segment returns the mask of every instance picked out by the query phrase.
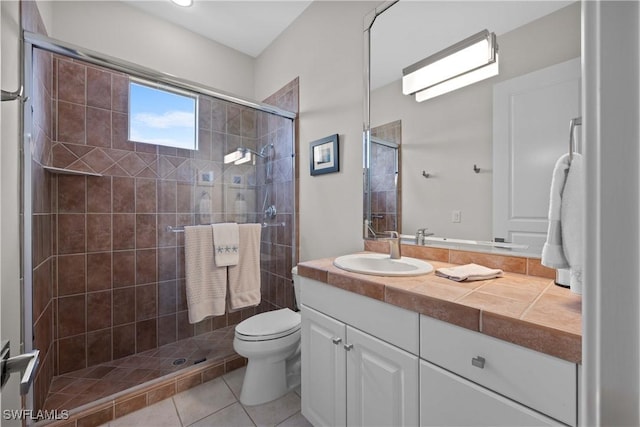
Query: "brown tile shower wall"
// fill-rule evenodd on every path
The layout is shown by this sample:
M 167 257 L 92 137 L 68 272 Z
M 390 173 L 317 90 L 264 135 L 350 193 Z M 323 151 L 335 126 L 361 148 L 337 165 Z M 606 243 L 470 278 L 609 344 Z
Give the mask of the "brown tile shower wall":
M 297 256 L 295 252 L 296 232 L 294 225 L 298 223 L 296 202 L 297 198 L 296 174 L 297 168 L 295 164 L 298 145 L 295 136 L 296 129 L 289 125 L 289 120 L 271 115 L 263 115 L 259 124 L 259 146 L 263 147 L 267 144 L 273 144 L 273 160 L 271 164 L 272 169 L 269 174 L 265 164 L 260 164 L 257 171 L 258 197 L 258 207 L 274 205 L 277 210 L 276 217 L 270 219 L 263 215 L 264 221 L 268 224 L 285 224 L 282 226 L 264 228 L 261 245 L 261 264 L 262 297 L 270 309 L 295 308 L 291 269 L 297 262 Z M 263 102 L 293 112 L 299 112 L 299 80 L 297 77 Z
M 400 175 L 398 175 L 398 186 L 395 185 L 395 163 L 392 150 L 379 144 L 371 144 L 371 170 L 375 172 L 370 176 L 371 182 L 371 197 L 372 225 L 375 231 L 383 232 L 387 230 L 401 230 L 399 211 L 401 207 L 401 190 Z M 401 144 L 401 121 L 397 120 L 371 129 L 371 135 L 380 139 Z
M 54 295 L 57 316 L 54 328 L 57 356 L 56 374 L 61 374 L 146 350 L 184 338 L 236 323 L 257 312 L 290 305 L 292 297 L 279 284 L 290 277 L 292 230 L 288 215 L 293 213 L 292 179 L 285 158 L 291 163 L 291 150 L 283 147 L 293 142 L 284 129 L 288 124 L 267 114 L 208 97 L 200 97 L 199 150 L 192 151 L 128 142 L 127 137 L 127 76 L 63 57 L 53 56 L 53 129 L 52 166 L 99 174 L 103 176 L 59 175 L 53 179 L 56 193 L 55 245 L 57 257 L 57 284 Z M 230 206 L 236 193 L 244 192 L 248 199 L 248 220 L 262 222 L 263 193 L 256 196 L 253 188 L 271 185 L 271 196 L 282 207 L 276 220 L 286 222 L 290 227 L 266 228 L 263 236 L 262 289 L 264 299 L 260 306 L 205 320 L 195 325 L 189 325 L 185 295 L 183 234 L 166 231 L 168 226 L 235 220 L 235 214 Z M 261 165 L 223 168 L 222 155 L 242 145 L 256 150 L 267 139 L 277 147 L 273 168 L 273 183 L 258 183 Z M 203 184 L 198 178 L 200 171 L 213 171 L 214 185 Z M 199 212 L 200 199 L 209 197 L 214 207 L 211 212 Z M 241 189 L 231 179 L 242 176 Z

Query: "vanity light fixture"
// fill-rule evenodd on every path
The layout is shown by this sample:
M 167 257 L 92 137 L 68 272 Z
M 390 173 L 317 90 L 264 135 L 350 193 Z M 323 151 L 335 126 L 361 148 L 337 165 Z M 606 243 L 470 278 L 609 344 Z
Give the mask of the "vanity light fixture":
M 170 0 L 175 4 L 179 6 L 186 7 L 192 6 L 191 5 L 193 4 L 193 0 Z
M 403 94 L 408 95 L 416 95 L 416 101 L 420 102 L 460 88 L 499 74 L 498 47 L 495 33 L 491 33 L 486 29 L 455 44 L 408 67 L 403 70 Z
M 243 156 L 235 161 L 234 160 L 234 165 L 239 165 L 245 163 L 246 163 L 252 160 L 252 154 L 248 151 L 246 151 Z
M 234 151 L 229 153 L 224 156 L 224 164 L 233 163 L 243 158 L 247 152 L 241 149 L 238 149 Z
M 264 154 L 255 152 L 255 151 L 245 147 L 240 147 L 235 150 L 229 153 L 224 156 L 224 164 L 234 163 L 232 164 L 237 165 L 249 162 L 254 160 L 254 155 L 264 158 L 265 156 Z

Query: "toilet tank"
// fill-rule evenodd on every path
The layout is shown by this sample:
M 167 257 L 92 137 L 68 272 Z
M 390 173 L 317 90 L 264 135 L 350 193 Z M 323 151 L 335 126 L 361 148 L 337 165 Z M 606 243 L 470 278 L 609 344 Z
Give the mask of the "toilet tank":
M 300 309 L 300 303 L 301 299 L 300 292 L 300 282 L 299 278 L 297 274 L 297 266 L 296 266 L 292 268 L 292 276 L 295 295 L 296 302 L 296 306 Z

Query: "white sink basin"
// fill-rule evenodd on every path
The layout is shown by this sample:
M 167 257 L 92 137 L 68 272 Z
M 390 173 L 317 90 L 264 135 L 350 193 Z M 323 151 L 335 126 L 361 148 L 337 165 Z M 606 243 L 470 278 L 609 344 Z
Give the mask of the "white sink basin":
M 402 257 L 399 259 L 391 259 L 389 255 L 376 253 L 368 253 L 364 254 L 352 254 L 338 257 L 334 260 L 333 264 L 337 267 L 350 272 L 380 276 L 415 276 L 429 273 L 434 270 L 432 265 L 424 261 L 418 259 L 407 257 Z

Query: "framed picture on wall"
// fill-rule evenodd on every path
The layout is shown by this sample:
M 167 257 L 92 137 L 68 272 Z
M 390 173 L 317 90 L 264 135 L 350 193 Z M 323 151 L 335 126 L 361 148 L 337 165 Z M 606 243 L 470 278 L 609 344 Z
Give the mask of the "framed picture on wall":
M 312 176 L 317 175 L 335 172 L 339 172 L 339 138 L 338 134 L 335 134 L 310 143 L 310 173 Z

